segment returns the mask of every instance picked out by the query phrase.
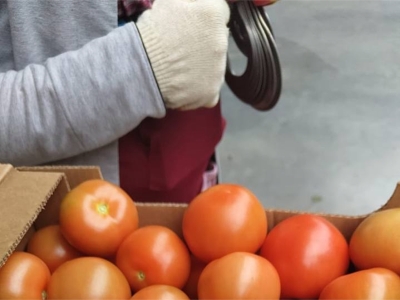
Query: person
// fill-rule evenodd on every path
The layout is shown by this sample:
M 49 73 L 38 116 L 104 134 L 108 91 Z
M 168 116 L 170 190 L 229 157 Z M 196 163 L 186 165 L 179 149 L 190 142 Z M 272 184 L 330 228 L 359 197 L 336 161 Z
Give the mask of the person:
M 98 165 L 105 179 L 123 187 L 134 200 L 144 202 L 188 202 L 204 188 L 204 175 L 212 165 L 215 149 L 222 136 L 225 124 L 220 108 L 219 93 L 224 80 L 228 43 L 230 10 L 225 0 L 157 0 L 134 21 L 118 24 L 118 0 L 70 0 L 66 1 L 40 0 L 1 0 L 0 8 L 0 162 L 16 166 L 41 165 Z

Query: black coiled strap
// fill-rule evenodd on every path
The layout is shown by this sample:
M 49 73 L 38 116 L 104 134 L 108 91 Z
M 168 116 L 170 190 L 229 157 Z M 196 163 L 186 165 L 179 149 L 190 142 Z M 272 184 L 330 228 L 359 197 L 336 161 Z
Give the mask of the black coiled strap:
M 250 105 L 257 110 L 264 111 L 272 109 L 278 101 L 281 93 L 282 83 L 280 62 L 271 26 L 267 14 L 263 8 L 255 6 L 252 1 L 238 1 L 230 4 L 231 8 L 231 18 L 229 26 L 233 39 L 241 52 L 247 57 L 247 64 L 246 69 L 242 75 L 237 76 L 232 72 L 228 57 L 227 68 L 225 78 L 227 85 L 235 95 L 242 101 Z

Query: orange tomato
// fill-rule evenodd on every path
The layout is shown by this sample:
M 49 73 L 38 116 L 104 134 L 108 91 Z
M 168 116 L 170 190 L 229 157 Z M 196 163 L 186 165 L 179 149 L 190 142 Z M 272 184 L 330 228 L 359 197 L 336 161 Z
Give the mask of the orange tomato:
M 381 268 L 371 268 L 344 275 L 335 279 L 324 288 L 319 298 L 320 300 L 335 299 L 361 299 L 381 300 L 386 299 L 400 299 L 400 279 L 396 273 L 387 269 Z
M 138 214 L 136 206 L 133 200 L 119 187 L 109 182 L 102 180 L 89 180 L 79 185 L 69 192 L 61 202 L 60 213 L 60 227 L 63 235 L 70 244 L 84 254 L 92 256 L 105 257 L 112 257 L 116 252 L 123 239 L 130 233 L 138 228 Z
M 61 232 L 59 225 L 51 225 L 42 228 L 35 232 L 28 242 L 27 249 L 26 251 L 35 255 L 44 261 L 48 267 L 51 273 L 53 273 L 55 269 L 63 263 L 74 258 L 81 257 L 83 253 L 81 253 L 73 247 L 66 241 Z
M 102 258 L 94 257 L 81 257 L 66 262 L 59 267 L 55 271 L 51 276 L 47 291 L 47 300 L 64 299 L 83 299 L 88 300 L 93 299 L 129 299 L 132 295 L 128 282 L 120 270 L 112 263 Z
M 190 299 L 184 292 L 177 288 L 172 286 L 164 285 L 152 285 L 142 289 L 134 294 L 130 299 L 139 300 L 188 300 Z
M 182 289 L 183 292 L 192 299 L 197 299 L 198 297 L 197 286 L 198 288 L 198 281 L 201 274 L 203 270 L 207 264 L 197 259 L 195 256 L 191 255 L 190 275 L 185 285 Z
M 181 289 L 185 284 L 188 279 L 190 271 L 190 255 L 186 246 L 179 236 L 167 227 L 152 225 L 139 228 L 128 236 L 119 247 L 116 257 L 116 264 L 121 270 L 127 279 L 133 291 L 136 292 L 145 287 L 157 284 L 170 285 Z
M 259 249 L 263 242 L 267 233 L 268 226 L 266 213 L 261 203 L 252 192 L 243 186 L 231 184 L 219 184 L 208 189 L 194 198 L 185 211 L 183 218 L 182 228 L 184 238 L 191 252 L 199 259 L 206 263 L 230 253 L 240 251 L 254 253 Z
M 349 244 L 350 258 L 357 269 L 367 269 L 375 267 L 381 267 L 389 269 L 400 275 L 400 231 L 398 230 L 400 227 L 400 208 L 393 208 L 376 212 L 369 215 L 360 223 L 351 236 Z
M 50 271 L 44 262 L 39 258 L 32 254 L 18 251 L 11 254 L 11 255 L 6 262 L 0 269 L 0 299 L 36 299 L 41 300 L 45 294 L 45 290 L 50 278 Z
M 246 252 L 234 252 L 211 262 L 206 266 L 200 276 L 198 286 L 198 293 L 199 299 L 271 299 L 280 299 L 280 281 L 278 273 L 270 262 L 258 255 Z
M 265 240 L 259 254 L 269 260 L 276 268 L 280 276 L 282 288 L 281 292 L 283 298 L 317 298 L 324 287 L 331 281 L 347 272 L 349 265 L 349 254 L 347 241 L 339 230 L 331 223 L 326 219 L 320 216 L 311 214 L 300 214 L 288 218 L 282 221 L 272 228 Z

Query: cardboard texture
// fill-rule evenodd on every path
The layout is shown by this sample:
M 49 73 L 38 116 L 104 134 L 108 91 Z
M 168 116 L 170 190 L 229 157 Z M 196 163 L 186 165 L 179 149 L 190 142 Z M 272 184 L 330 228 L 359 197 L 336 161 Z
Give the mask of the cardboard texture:
M 1 255 L 0 266 L 3 265 L 8 256 L 13 252 L 23 238 L 45 206 L 48 200 L 63 179 L 63 173 L 20 172 L 9 165 L 0 165 L 0 203 L 1 207 L 0 220 L 0 253 Z
M 74 188 L 81 183 L 86 180 L 93 179 L 101 179 L 103 178 L 99 167 L 95 166 L 87 166 L 83 167 L 77 166 L 34 166 L 32 167 L 20 167 L 16 168 L 20 171 L 39 172 L 47 172 L 62 173 L 65 175 L 68 184 L 70 188 Z
M 99 168 L 95 167 L 46 166 L 42 167 L 24 167 L 14 168 L 10 165 L 0 164 L 0 204 L 2 208 L 0 212 L 0 268 L 15 249 L 24 249 L 29 238 L 35 230 L 44 226 L 58 222 L 58 210 L 60 202 L 70 189 L 75 187 L 85 180 L 102 178 Z M 182 238 L 181 222 L 187 205 L 170 203 L 137 203 L 140 226 L 151 225 L 163 225 L 173 230 Z M 358 225 L 369 214 L 353 216 L 334 215 L 320 213 L 319 215 L 326 217 L 341 231 L 348 240 Z M 266 208 L 266 212 L 270 229 L 288 217 L 305 212 L 285 210 L 275 210 Z M 397 184 L 393 194 L 386 204 L 376 210 L 400 207 L 400 184 Z

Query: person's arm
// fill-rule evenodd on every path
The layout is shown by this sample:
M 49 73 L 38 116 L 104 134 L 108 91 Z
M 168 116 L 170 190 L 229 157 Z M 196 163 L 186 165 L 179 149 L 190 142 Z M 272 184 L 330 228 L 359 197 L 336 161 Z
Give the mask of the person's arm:
M 135 24 L 131 23 L 116 29 L 106 36 L 92 41 L 79 50 L 65 53 L 49 59 L 42 65 L 30 65 L 18 72 L 12 71 L 0 74 L 0 162 L 7 162 L 15 165 L 28 164 L 40 164 L 62 159 L 86 152 L 103 146 L 117 139 L 134 128 L 146 117 L 162 118 L 165 114 L 166 108 L 184 110 L 215 106 L 219 99 L 219 92 L 224 80 L 229 32 L 227 25 L 230 15 L 229 8 L 225 0 L 157 0 L 151 9 L 144 12 Z
M 42 65 L 29 65 L 21 71 L 10 71 L 0 74 L 0 161 L 17 165 L 30 164 L 39 164 L 69 157 L 103 146 L 117 139 L 134 128 L 146 117 L 159 118 L 165 116 L 165 107 L 139 34 L 134 24 L 132 23 L 116 29 L 106 36 L 93 40 L 79 50 L 65 53 L 49 59 Z

